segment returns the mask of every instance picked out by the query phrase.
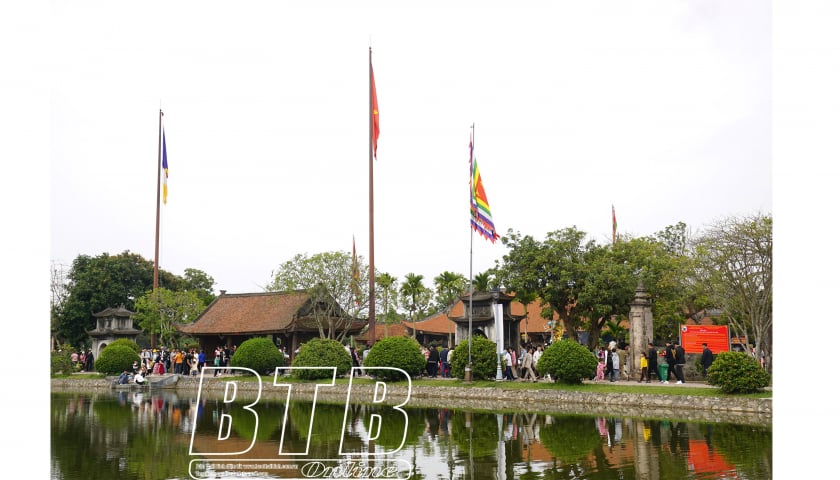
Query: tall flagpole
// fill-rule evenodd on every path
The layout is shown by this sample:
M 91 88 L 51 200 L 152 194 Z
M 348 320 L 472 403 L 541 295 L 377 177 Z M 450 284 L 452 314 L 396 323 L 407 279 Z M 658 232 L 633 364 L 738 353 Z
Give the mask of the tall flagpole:
M 375 285 L 374 262 L 374 204 L 373 181 L 373 161 L 374 123 L 373 100 L 373 87 L 372 52 L 372 48 L 369 46 L 369 107 L 368 111 L 369 121 L 369 229 L 369 320 L 367 345 L 372 346 L 375 341 Z
M 472 222 L 470 222 L 470 254 L 469 277 L 469 293 L 468 316 L 468 363 L 465 369 L 465 376 L 464 380 L 471 383 L 472 377 L 471 373 L 472 367 L 471 345 L 472 343 L 472 318 L 473 308 L 472 308 L 474 284 L 473 279 L 473 231 Z M 471 208 L 470 215 L 473 215 L 472 206 L 474 199 L 472 169 L 474 142 L 474 122 L 471 127 L 470 146 L 470 208 Z
M 153 266 L 153 294 L 156 294 L 158 288 L 159 270 L 159 235 L 160 213 L 160 192 L 161 188 L 162 138 L 162 120 L 163 114 L 162 109 L 159 112 L 159 139 L 157 165 L 157 189 L 156 212 L 155 239 L 154 268 Z M 153 349 L 156 345 L 155 332 L 151 332 L 151 345 Z

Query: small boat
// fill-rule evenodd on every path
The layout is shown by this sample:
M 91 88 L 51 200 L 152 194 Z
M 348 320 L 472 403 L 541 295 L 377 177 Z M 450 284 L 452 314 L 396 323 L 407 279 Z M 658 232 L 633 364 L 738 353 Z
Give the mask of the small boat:
M 151 383 L 147 382 L 140 384 L 135 383 L 119 384 L 115 382 L 111 384 L 111 388 L 115 390 L 131 390 L 129 391 L 138 390 L 145 390 L 151 388 Z

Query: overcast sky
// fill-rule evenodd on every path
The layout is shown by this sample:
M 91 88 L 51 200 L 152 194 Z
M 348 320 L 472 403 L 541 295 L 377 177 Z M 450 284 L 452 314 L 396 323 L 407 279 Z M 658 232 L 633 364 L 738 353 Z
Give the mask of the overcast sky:
M 115 2 L 53 4 L 49 26 L 55 40 L 50 45 L 50 257 L 68 266 L 76 256 L 129 251 L 154 259 L 158 110 L 163 109 L 169 167 L 169 199 L 160 216 L 160 268 L 181 275 L 186 267 L 205 271 L 230 293 L 260 291 L 280 264 L 298 254 L 352 249 L 354 235 L 358 253 L 368 259 L 368 53 L 371 46 L 380 110 L 381 133 L 374 170 L 375 265 L 402 280 L 408 272 L 423 274 L 428 285 L 445 269 L 467 275 L 471 266 L 468 191 L 470 126 L 475 124 L 475 150 L 497 230 L 503 234 L 510 229 L 542 239 L 547 232 L 575 225 L 600 243 L 611 240 L 611 206 L 615 205 L 619 234 L 650 235 L 682 220 L 695 232 L 720 217 L 771 211 L 771 11 L 766 1 L 574 2 L 426 2 L 416 8 L 398 8 L 390 2 L 317 2 L 331 8 L 313 8 L 310 3 L 275 2 L 167 2 L 156 9 Z M 473 274 L 490 268 L 507 250 L 473 234 Z

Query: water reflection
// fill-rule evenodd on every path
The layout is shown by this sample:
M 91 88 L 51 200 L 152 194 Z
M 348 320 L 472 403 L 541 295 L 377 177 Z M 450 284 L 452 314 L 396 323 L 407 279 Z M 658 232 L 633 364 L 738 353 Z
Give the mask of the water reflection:
M 52 394 L 51 411 L 52 478 L 57 479 L 190 479 L 190 460 L 215 459 L 210 453 L 221 453 L 250 450 L 236 459 L 270 459 L 282 463 L 278 451 L 305 453 L 305 459 L 337 459 L 339 450 L 361 454 L 391 452 L 404 443 L 398 452 L 379 458 L 365 456 L 323 461 L 324 468 L 400 468 L 414 479 L 552 479 L 559 478 L 612 479 L 651 479 L 772 478 L 772 432 L 770 428 L 723 423 L 697 423 L 666 419 L 500 412 L 476 412 L 439 408 L 406 408 L 407 427 L 402 414 L 389 407 L 354 405 L 348 410 L 345 430 L 345 405 L 319 403 L 312 416 L 312 404 L 296 402 L 263 402 L 253 407 L 258 417 L 238 415 L 242 405 L 207 399 L 201 400 L 166 392 L 119 392 L 95 394 Z M 292 468 L 264 471 L 261 478 L 301 478 L 301 462 L 285 462 Z M 226 431 L 225 418 L 229 418 L 229 440 L 217 441 L 219 429 Z M 379 435 L 375 436 L 375 416 L 381 416 Z M 190 440 L 195 451 L 205 454 L 190 456 Z M 192 436 L 192 421 L 197 425 Z

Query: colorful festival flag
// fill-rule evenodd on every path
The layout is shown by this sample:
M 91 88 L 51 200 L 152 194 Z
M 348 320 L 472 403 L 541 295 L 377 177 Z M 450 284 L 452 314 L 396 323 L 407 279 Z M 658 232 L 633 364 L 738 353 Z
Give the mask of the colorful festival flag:
M 372 103 L 372 110 L 371 114 L 372 116 L 373 130 L 372 134 L 373 150 L 374 157 L 376 158 L 377 154 L 378 139 L 380 132 L 380 124 L 378 102 L 374 78 L 374 74 L 371 63 L 370 70 L 370 83 Z
M 472 135 L 470 141 L 470 207 L 471 225 L 473 229 L 493 243 L 499 238 L 493 222 L 488 200 L 474 154 Z
M 615 243 L 617 235 L 617 223 L 614 205 L 612 205 L 612 220 L 613 236 L 612 240 L 614 244 Z
M 168 164 L 166 147 L 165 136 L 165 131 L 162 131 L 162 167 L 164 172 L 163 191 L 163 203 L 166 204 L 167 203 L 168 189 L 168 182 L 167 184 L 168 176 Z

